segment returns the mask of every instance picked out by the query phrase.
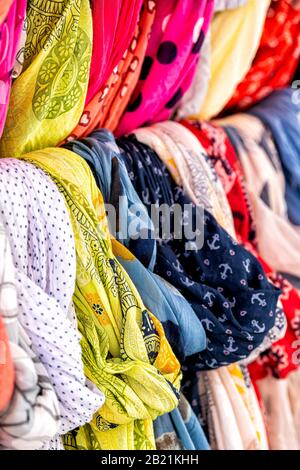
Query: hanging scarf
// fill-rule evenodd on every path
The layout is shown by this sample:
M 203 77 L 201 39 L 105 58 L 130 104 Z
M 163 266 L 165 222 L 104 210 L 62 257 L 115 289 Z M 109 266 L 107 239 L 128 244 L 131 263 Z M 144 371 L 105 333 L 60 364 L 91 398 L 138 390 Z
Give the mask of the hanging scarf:
M 134 189 L 114 138 L 112 134 L 104 129 L 93 132 L 90 136 L 80 141 L 73 141 L 64 146 L 83 157 L 89 164 L 105 202 L 113 205 L 117 210 L 117 216 L 121 223 L 126 220 L 126 226 L 130 227 L 128 232 L 117 232 L 118 239 L 126 246 L 132 249 L 144 262 L 145 266 L 137 259 L 132 256 L 124 257 L 121 252 L 118 259 L 130 276 L 139 292 L 144 303 L 149 310 L 156 311 L 165 331 L 166 336 L 173 350 L 180 361 L 184 361 L 186 356 L 197 353 L 205 348 L 205 334 L 201 323 L 188 303 L 175 288 L 144 266 L 153 267 L 156 261 L 156 242 L 151 236 L 154 228 L 146 210 Z M 169 413 L 158 417 L 154 422 L 155 442 L 159 449 L 178 448 L 183 448 L 187 450 L 206 449 L 208 445 L 200 425 L 191 409 L 182 396 L 178 408 Z M 131 228 L 135 229 L 134 233 Z
M 70 140 L 89 135 L 92 131 L 100 127 L 105 127 L 114 132 L 124 111 L 140 75 L 143 59 L 145 54 L 152 25 L 155 18 L 155 1 L 144 0 L 144 7 L 141 11 L 139 19 L 136 25 L 127 48 L 123 51 L 121 60 L 119 60 L 107 79 L 88 103 L 86 103 L 80 119 L 78 123 L 66 140 Z
M 178 105 L 176 112 L 177 118 L 186 118 L 192 115 L 197 115 L 202 105 L 208 90 L 209 83 L 211 76 L 211 25 L 210 25 L 203 43 L 201 51 L 201 55 L 198 62 L 196 71 L 191 85 Z M 214 13 L 225 10 L 237 8 L 245 4 L 248 0 L 215 0 L 214 5 Z
M 294 341 L 299 338 L 298 313 L 300 306 L 300 295 L 287 280 L 273 271 L 257 252 L 256 230 L 253 219 L 253 212 L 242 175 L 242 171 L 235 152 L 225 132 L 222 128 L 207 122 L 196 122 L 190 123 L 184 121 L 185 125 L 197 136 L 206 149 L 224 186 L 232 211 L 234 218 L 236 232 L 240 240 L 260 261 L 268 277 L 282 292 L 280 298 L 287 321 L 287 328 L 284 338 L 274 343 L 270 349 L 264 352 L 258 360 L 250 366 L 251 374 L 254 379 L 262 378 L 270 372 L 276 377 L 284 377 L 294 370 L 298 368 L 298 364 L 293 359 L 295 351 L 293 347 Z
M 177 184 L 183 186 L 186 194 L 197 205 L 203 205 L 232 236 L 233 234 L 233 221 L 231 213 L 222 184 L 218 179 L 213 166 L 207 156 L 204 149 L 197 138 L 181 124 L 170 121 L 166 121 L 147 128 L 137 129 L 134 133 L 139 141 L 148 145 L 155 150 L 159 157 L 165 164 Z
M 203 41 L 210 22 L 213 8 L 213 0 L 202 0 L 198 2 L 191 0 L 183 0 L 179 2 L 175 0 L 162 0 L 157 3 L 157 10 L 139 81 L 136 86 L 126 111 L 117 129 L 117 135 L 122 135 L 129 132 L 147 122 L 161 121 L 169 118 L 174 108 L 191 84 L 196 68 L 197 62 Z
M 288 88 L 274 92 L 270 97 L 251 109 L 249 113 L 259 118 L 271 132 L 275 144 L 279 154 L 286 182 L 286 200 L 288 208 L 288 216 L 292 223 L 296 225 L 300 225 L 300 213 L 299 209 L 300 187 L 300 169 L 299 146 L 299 130 L 300 126 L 299 121 L 300 102 L 298 98 L 298 92 Z
M 161 451 L 174 450 L 209 450 L 209 444 L 198 420 L 189 403 L 182 393 L 180 397 L 178 409 L 174 410 L 170 413 L 159 417 L 154 423 L 155 440 L 157 449 Z
M 86 103 L 89 103 L 94 96 L 107 80 L 112 73 L 114 68 L 118 65 L 125 51 L 127 50 L 134 33 L 135 28 L 137 23 L 143 0 L 113 0 L 108 3 L 103 0 L 94 0 L 92 3 L 93 27 L 93 48 Z
M 151 271 L 156 262 L 156 242 L 153 236 L 154 228 L 146 208 L 142 203 L 133 186 L 124 163 L 112 134 L 105 130 L 96 130 L 88 137 L 79 141 L 73 141 L 64 146 L 84 158 L 89 164 L 105 202 L 113 205 L 118 211 L 117 216 L 121 223 L 125 221 L 129 231 L 120 231 L 116 233 L 117 239 L 138 256 L 136 259 L 132 254 L 130 258 L 122 256 L 122 250 L 118 255 L 114 252 L 122 266 L 126 269 L 141 296 L 144 303 L 150 311 L 155 311 L 164 328 L 166 336 L 174 352 L 180 361 L 184 361 L 185 357 L 199 352 L 205 348 L 205 334 L 201 323 L 190 305 L 175 288 Z M 115 171 L 117 162 L 119 171 Z M 141 259 L 144 265 L 137 259 Z
M 243 79 L 250 67 L 258 47 L 261 36 L 266 15 L 270 0 L 248 0 L 245 4 L 235 9 L 222 11 L 215 14 L 212 22 L 211 53 L 211 74 L 207 93 L 204 101 L 200 108 L 192 115 L 196 118 L 209 119 L 217 115 L 232 96 L 238 83 Z
M 83 109 L 87 88 L 91 54 L 92 21 L 89 0 L 63 0 L 58 3 L 41 0 L 30 1 L 27 10 L 27 36 L 25 50 L 25 60 L 23 72 L 13 84 L 7 118 L 0 146 L 0 156 L 19 156 L 23 153 L 50 145 L 56 145 L 62 140 L 67 137 L 79 120 Z
M 19 43 L 24 18 L 26 9 L 26 0 L 14 0 L 9 9 L 8 13 L 2 23 L 0 20 L 0 139 L 2 134 L 6 118 L 9 103 L 12 80 L 12 71 L 15 61 Z
M 6 396 L 13 391 L 9 404 L 4 413 L 0 413 L 0 449 L 32 450 L 40 448 L 55 435 L 59 427 L 59 409 L 58 402 L 47 372 L 37 356 L 32 352 L 31 343 L 20 322 L 19 312 L 23 314 L 23 310 L 18 308 L 17 287 L 11 252 L 7 237 L 1 221 L 0 226 L 0 311 L 7 329 L 13 365 L 10 360 L 6 362 L 6 373 L 4 380 Z M 3 382 L 1 377 L 1 391 Z M 14 369 L 12 374 L 11 365 Z M 1 325 L 3 319 L 0 317 Z
M 300 233 L 287 219 L 285 199 L 285 183 L 278 155 L 270 134 L 259 120 L 249 115 L 238 114 L 221 122 L 229 136 L 242 165 L 248 192 L 250 197 L 255 217 L 258 248 L 260 254 L 274 270 L 283 273 L 288 273 L 300 278 Z M 270 234 L 272 234 L 272 243 L 270 243 Z M 298 260 L 295 254 L 299 253 Z
M 72 306 L 72 296 L 74 291 L 76 268 L 74 238 L 65 203 L 54 184 L 41 170 L 26 162 L 13 159 L 0 159 L 0 204 L 2 216 L 11 245 L 14 264 L 17 271 L 16 278 L 19 303 L 22 314 L 20 320 L 31 341 L 33 350 L 46 369 L 59 401 L 61 420 L 59 433 L 63 434 L 91 420 L 94 414 L 103 403 L 103 394 L 89 389 L 86 383 L 81 356 L 80 338 L 74 318 Z
M 300 4 L 299 0 L 273 0 L 268 11 L 259 47 L 250 69 L 246 75 L 237 87 L 233 96 L 226 106 L 226 111 L 240 110 L 248 108 L 252 105 L 269 95 L 274 90 L 287 86 L 290 82 L 296 69 L 300 55 Z
M 204 210 L 204 244 L 202 248 L 192 245 L 195 250 L 187 250 L 185 234 L 179 239 L 174 238 L 174 225 L 171 231 L 171 237 L 159 239 L 157 260 L 155 272 L 168 280 L 186 297 L 202 322 L 207 334 L 207 349 L 195 357 L 190 356 L 185 363 L 190 367 L 201 368 L 214 368 L 234 362 L 246 357 L 262 340 L 274 323 L 274 308 L 278 294 L 265 279 L 259 264 L 222 229 L 218 225 L 213 217 Z M 183 193 L 182 189 L 173 183 L 167 170 L 154 152 L 147 146 L 138 142 L 134 137 L 119 139 L 118 144 L 124 153 L 124 161 L 136 190 L 150 212 L 151 204 L 167 204 L 170 208 L 176 203 L 183 208 L 186 203 L 192 210 L 193 226 L 199 211 Z M 264 308 L 257 310 L 255 293 L 260 297 L 265 297 L 266 303 Z M 240 296 L 234 296 L 237 288 Z M 249 315 L 242 315 L 245 309 Z M 235 268 L 230 267 L 234 261 Z
M 65 437 L 66 448 L 97 449 L 139 449 L 154 448 L 154 440 L 152 419 L 177 407 L 180 376 L 180 366 L 166 339 L 160 322 L 146 310 L 135 287 L 127 274 L 113 255 L 112 242 L 109 233 L 103 200 L 87 163 L 75 154 L 65 149 L 48 149 L 26 155 L 26 158 L 42 168 L 49 173 L 66 199 L 75 236 L 77 270 L 74 300 L 79 329 L 82 334 L 81 342 L 86 376 L 104 392 L 106 400 L 104 405 L 94 417 L 90 424 Z M 125 257 L 131 255 L 123 246 L 114 241 L 119 250 Z

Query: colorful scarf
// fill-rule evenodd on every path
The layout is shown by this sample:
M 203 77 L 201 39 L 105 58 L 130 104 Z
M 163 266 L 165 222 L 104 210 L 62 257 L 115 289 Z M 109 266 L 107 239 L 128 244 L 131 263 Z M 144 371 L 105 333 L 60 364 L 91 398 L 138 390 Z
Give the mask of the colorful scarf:
M 13 391 L 9 404 L 4 413 L 0 413 L 0 449 L 30 450 L 39 449 L 57 433 L 60 424 L 59 417 L 59 405 L 47 372 L 37 356 L 32 352 L 31 343 L 20 322 L 19 313 L 23 313 L 23 309 L 18 309 L 17 286 L 11 252 L 7 237 L 1 221 L 0 226 L 0 254 L 1 258 L 0 273 L 0 310 L 4 320 L 0 316 L 1 326 L 3 320 L 9 337 L 13 367 L 13 374 L 10 369 L 12 365 L 11 360 L 6 362 L 7 369 L 4 382 L 6 396 Z M 3 383 L 1 377 L 1 393 Z M 23 291 L 27 288 L 23 285 Z
M 106 401 L 104 405 L 95 415 L 91 423 L 66 436 L 64 441 L 67 448 L 88 449 L 154 449 L 153 420 L 159 415 L 170 411 L 177 406 L 180 377 L 180 366 L 167 341 L 161 324 L 153 315 L 146 310 L 136 289 L 131 280 L 113 254 L 112 244 L 116 246 L 121 256 L 130 257 L 130 253 L 116 241 L 110 238 L 103 200 L 87 163 L 80 157 L 66 149 L 47 149 L 39 152 L 33 152 L 23 157 L 42 168 L 49 173 L 66 199 L 70 215 L 75 238 L 77 268 L 75 293 L 73 297 L 79 329 L 82 334 L 81 347 L 86 376 L 105 394 Z
M 248 0 L 245 4 L 235 9 L 222 11 L 215 14 L 212 22 L 211 53 L 211 73 L 208 90 L 204 101 L 202 105 L 192 116 L 196 118 L 209 119 L 215 116 L 223 109 L 225 105 L 232 96 L 237 86 L 246 74 L 251 66 L 252 61 L 258 48 L 268 7 L 271 0 Z
M 259 47 L 250 69 L 245 77 L 238 85 L 233 96 L 226 106 L 226 111 L 242 110 L 247 108 L 271 94 L 273 90 L 287 86 L 291 80 L 297 67 L 300 55 L 300 4 L 299 0 L 273 0 L 268 11 Z
M 44 366 L 58 398 L 61 418 L 59 433 L 62 434 L 90 421 L 94 413 L 102 406 L 104 399 L 103 394 L 90 389 L 86 383 L 81 356 L 80 337 L 74 317 L 72 299 L 75 286 L 75 277 L 76 269 L 74 237 L 64 200 L 51 180 L 43 171 L 26 162 L 13 159 L 0 159 L 0 203 L 3 221 L 7 229 L 7 235 L 13 248 L 12 253 L 15 267 L 18 298 L 21 313 L 20 322 L 28 335 L 32 344 L 32 349 Z
M 13 84 L 6 123 L 0 145 L 0 156 L 19 156 L 26 152 L 52 145 L 56 145 L 62 140 L 67 137 L 79 120 L 84 106 L 87 89 L 91 55 L 92 21 L 89 0 L 63 0 L 59 2 L 46 2 L 42 0 L 31 0 L 27 9 L 27 36 L 25 50 L 25 60 L 23 72 Z
M 93 48 L 86 103 L 89 103 L 94 96 L 108 79 L 112 73 L 114 68 L 118 65 L 123 55 L 130 45 L 139 16 L 143 0 L 113 0 L 108 3 L 103 0 L 94 0 L 92 3 L 93 27 Z
M 258 119 L 248 115 L 238 114 L 222 121 L 229 136 L 242 165 L 248 192 L 251 198 L 256 226 L 258 249 L 260 254 L 275 271 L 300 277 L 300 231 L 288 221 L 285 200 L 285 183 L 278 155 L 270 134 Z M 270 232 L 272 236 L 272 243 L 270 243 Z M 295 256 L 299 252 L 299 257 Z
M 206 345 L 205 334 L 201 323 L 190 305 L 179 292 L 152 271 L 156 263 L 157 247 L 153 234 L 154 228 L 146 208 L 142 203 L 133 186 L 113 135 L 104 129 L 95 131 L 88 137 L 81 140 L 68 143 L 65 147 L 75 152 L 86 160 L 90 166 L 105 202 L 114 206 L 117 210 L 117 216 L 120 223 L 126 222 L 127 231 L 120 228 L 116 233 L 117 239 L 135 254 L 137 258 L 132 255 L 128 258 L 117 256 L 119 261 L 129 274 L 147 308 L 151 311 L 155 311 L 164 328 L 166 336 L 174 352 L 179 360 L 183 362 L 187 356 L 194 354 L 203 350 Z M 114 227 L 111 222 L 110 227 Z
M 285 178 L 286 186 L 286 191 L 285 195 L 288 208 L 288 216 L 291 222 L 296 225 L 300 225 L 300 207 L 299 203 L 300 197 L 300 176 L 299 131 L 300 127 L 299 118 L 300 104 L 298 91 L 288 88 L 281 90 L 275 91 L 272 95 L 251 109 L 249 113 L 259 118 L 271 132 L 275 144 L 280 158 Z
M 0 7 L 0 25 L 2 24 L 5 19 L 6 15 L 7 15 L 9 10 L 11 6 L 14 1 L 15 0 L 2 0 Z
M 155 440 L 157 449 L 161 451 L 174 450 L 209 450 L 209 445 L 202 429 L 200 423 L 186 398 L 181 393 L 180 397 L 178 409 L 174 410 L 170 413 L 157 418 L 154 423 Z
M 7 15 L 1 24 L 0 21 L 0 139 L 2 134 L 7 114 L 10 96 L 10 92 L 12 81 L 12 71 L 15 61 L 17 52 L 24 18 L 27 4 L 26 0 L 14 0 L 10 7 Z
M 197 62 L 203 41 L 211 19 L 214 0 L 202 0 L 198 2 L 191 0 L 182 0 L 178 2 L 174 0 L 162 0 L 157 3 L 157 10 L 139 81 L 134 91 L 126 112 L 122 118 L 117 129 L 117 135 L 122 135 L 129 132 L 147 122 L 155 122 L 164 120 L 169 118 L 174 108 L 191 84 L 196 68 Z
M 223 228 L 232 235 L 234 235 L 233 226 L 233 220 L 223 187 L 216 174 L 215 170 L 198 139 L 192 133 L 179 123 L 167 121 L 149 127 L 139 129 L 134 132 L 138 140 L 154 149 L 169 170 L 176 183 L 184 188 L 186 194 L 197 205 L 203 205 L 210 212 L 211 212 Z
M 155 1 L 144 0 L 144 7 L 141 12 L 139 19 L 135 27 L 134 33 L 130 38 L 130 43 L 127 49 L 123 51 L 122 58 L 117 64 L 108 78 L 102 86 L 88 103 L 86 103 L 80 119 L 78 123 L 66 140 L 70 140 L 89 135 L 94 130 L 100 127 L 104 127 L 114 132 L 124 111 L 129 101 L 131 95 L 140 75 L 142 64 L 145 54 L 152 25 L 155 18 Z
M 276 377 L 285 377 L 292 371 L 298 368 L 298 364 L 293 360 L 295 351 L 293 347 L 294 341 L 299 338 L 299 325 L 300 295 L 287 280 L 273 271 L 257 252 L 256 230 L 253 220 L 253 212 L 244 181 L 240 164 L 236 154 L 225 132 L 222 128 L 207 122 L 197 122 L 189 123 L 185 121 L 184 123 L 199 139 L 206 149 L 224 186 L 232 211 L 234 218 L 236 232 L 240 240 L 259 260 L 263 266 L 265 272 L 270 279 L 282 292 L 280 298 L 288 324 L 284 338 L 274 343 L 270 349 L 264 352 L 256 362 L 250 365 L 251 374 L 254 379 L 262 378 L 270 372 Z
M 189 368 L 204 369 L 214 368 L 234 362 L 246 357 L 261 342 L 274 323 L 274 313 L 278 294 L 263 276 L 261 267 L 251 255 L 234 241 L 217 223 L 212 215 L 205 211 L 199 215 L 199 211 L 184 194 L 182 189 L 174 184 L 166 168 L 155 153 L 149 147 L 140 143 L 133 136 L 117 141 L 124 154 L 124 161 L 136 190 L 150 213 L 151 204 L 173 206 L 176 202 L 181 208 L 188 207 L 192 210 L 192 220 L 188 224 L 196 225 L 196 217 L 204 217 L 203 237 L 204 243 L 202 248 L 196 245 L 195 239 L 190 240 L 193 249 L 187 249 L 187 239 L 184 233 L 178 240 L 173 226 L 169 237 L 160 235 L 155 272 L 163 277 L 180 291 L 190 303 L 203 324 L 207 337 L 207 349 L 194 357 L 187 357 L 186 364 Z M 258 297 L 263 305 L 258 308 Z M 239 295 L 234 295 L 238 289 Z

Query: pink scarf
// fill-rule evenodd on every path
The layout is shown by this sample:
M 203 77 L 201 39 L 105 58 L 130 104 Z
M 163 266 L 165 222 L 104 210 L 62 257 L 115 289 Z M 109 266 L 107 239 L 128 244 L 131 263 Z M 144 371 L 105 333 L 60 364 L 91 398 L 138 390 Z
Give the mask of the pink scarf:
M 147 123 L 167 120 L 170 116 L 173 109 L 190 86 L 195 73 L 201 47 L 211 19 L 214 4 L 214 0 L 183 0 L 179 2 L 175 0 L 160 0 L 157 4 L 157 11 L 139 81 L 134 91 L 126 112 L 121 120 L 117 130 L 117 135 L 123 135 L 144 124 L 147 119 Z
M 14 65 L 20 37 L 23 22 L 26 10 L 27 0 L 14 0 L 3 23 L 0 24 L 0 137 L 1 137 L 5 122 L 9 101 L 12 78 L 11 73 Z

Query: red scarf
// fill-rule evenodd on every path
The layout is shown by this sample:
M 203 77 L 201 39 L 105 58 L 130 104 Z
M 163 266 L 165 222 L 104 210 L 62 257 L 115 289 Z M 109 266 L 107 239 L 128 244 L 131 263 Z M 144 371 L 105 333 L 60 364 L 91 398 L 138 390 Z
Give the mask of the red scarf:
M 243 81 L 238 86 L 232 98 L 226 106 L 226 110 L 234 111 L 245 109 L 269 95 L 273 90 L 287 86 L 291 81 L 297 67 L 300 55 L 300 0 L 273 0 L 268 11 L 263 33 L 258 51 L 250 69 Z

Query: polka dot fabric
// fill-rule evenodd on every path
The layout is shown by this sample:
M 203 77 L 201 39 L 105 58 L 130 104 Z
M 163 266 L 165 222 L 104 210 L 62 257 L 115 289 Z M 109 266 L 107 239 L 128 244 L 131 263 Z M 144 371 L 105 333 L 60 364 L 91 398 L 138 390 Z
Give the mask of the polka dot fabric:
M 258 51 L 250 69 L 243 81 L 239 84 L 232 98 L 227 105 L 225 109 L 231 113 L 237 110 L 242 110 L 247 108 L 271 94 L 273 90 L 285 87 L 291 80 L 299 62 L 300 52 L 300 0 L 273 0 L 268 11 L 263 33 Z
M 33 350 L 45 367 L 59 400 L 61 418 L 60 435 L 91 420 L 95 412 L 102 406 L 104 399 L 101 393 L 90 390 L 86 385 L 81 357 L 80 336 L 72 317 L 72 297 L 75 285 L 76 264 L 74 238 L 65 203 L 53 182 L 39 169 L 28 163 L 13 159 L 0 159 L 0 214 L 11 245 L 16 274 L 17 291 L 20 311 L 20 320 L 32 343 Z
M 157 3 L 157 10 L 139 80 L 133 93 L 127 109 L 117 129 L 117 134 L 122 135 L 129 132 L 145 123 L 161 121 L 169 118 L 174 108 L 191 84 L 195 73 L 201 47 L 211 19 L 214 0 L 183 0 L 179 2 L 175 0 L 162 0 Z

